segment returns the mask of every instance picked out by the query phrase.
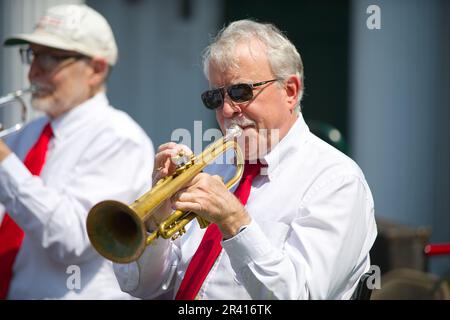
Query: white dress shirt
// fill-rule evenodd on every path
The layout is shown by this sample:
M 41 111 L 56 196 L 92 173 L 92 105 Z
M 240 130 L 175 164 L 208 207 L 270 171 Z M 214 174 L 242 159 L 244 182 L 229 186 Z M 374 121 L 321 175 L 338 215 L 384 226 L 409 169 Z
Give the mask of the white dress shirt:
M 100 93 L 50 123 L 55 134 L 50 141 L 46 160 L 40 177 L 32 176 L 22 161 L 39 136 L 44 125 L 50 120 L 45 116 L 37 119 L 6 141 L 14 153 L 8 156 L 0 165 L 0 201 L 12 218 L 25 232 L 23 243 L 13 266 L 13 276 L 7 299 L 128 299 L 129 295 L 121 291 L 113 272 L 112 263 L 98 255 L 90 244 L 86 229 L 86 216 L 91 207 L 101 200 L 112 199 L 130 203 L 151 187 L 151 174 L 154 162 L 154 149 L 151 141 L 142 129 L 125 113 L 111 107 L 104 93 Z
M 222 242 L 223 249 L 198 293 L 198 299 L 349 299 L 356 287 L 359 277 L 370 268 L 369 252 L 377 234 L 374 216 L 374 206 L 371 192 L 359 167 L 348 157 L 312 134 L 301 116 L 288 133 L 264 159 L 268 165 L 265 174 L 254 179 L 246 209 L 252 218 L 250 225 L 234 237 Z M 138 261 L 128 264 L 114 264 L 114 269 L 123 290 L 142 298 L 174 298 L 193 255 L 197 249 L 206 229 L 200 229 L 195 219 L 189 226 L 186 234 L 174 241 L 158 239 L 155 244 L 149 246 Z M 233 165 L 213 165 L 209 170 L 227 178 L 234 173 Z

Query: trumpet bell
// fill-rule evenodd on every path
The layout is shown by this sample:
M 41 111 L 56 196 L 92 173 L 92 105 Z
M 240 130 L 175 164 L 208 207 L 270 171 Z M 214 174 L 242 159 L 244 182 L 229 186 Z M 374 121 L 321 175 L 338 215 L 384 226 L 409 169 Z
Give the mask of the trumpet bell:
M 242 133 L 242 129 L 233 127 L 228 134 L 210 145 L 199 155 L 190 158 L 187 163 L 180 163 L 175 173 L 158 181 L 153 188 L 129 205 L 117 201 L 109 200 L 103 201 L 94 206 L 88 214 L 87 223 L 88 236 L 93 246 L 102 256 L 116 263 L 127 263 L 137 260 L 148 245 L 152 244 L 158 238 L 175 239 L 185 233 L 185 226 L 191 221 L 196 218 L 203 229 L 210 223 L 192 212 L 175 211 L 165 220 L 158 224 L 158 228 L 147 236 L 146 224 L 163 202 L 170 198 L 219 156 L 231 148 L 235 151 L 237 169 L 234 177 L 224 184 L 229 189 L 239 181 L 243 172 L 244 160 L 240 147 L 234 139 Z
M 111 200 L 107 200 L 99 203 L 92 208 L 87 219 L 87 229 L 89 238 L 93 246 L 101 255 L 110 260 L 117 263 L 127 263 L 131 261 L 137 260 L 144 250 L 145 246 L 146 233 L 145 226 L 135 211 L 125 204 L 118 201 Z

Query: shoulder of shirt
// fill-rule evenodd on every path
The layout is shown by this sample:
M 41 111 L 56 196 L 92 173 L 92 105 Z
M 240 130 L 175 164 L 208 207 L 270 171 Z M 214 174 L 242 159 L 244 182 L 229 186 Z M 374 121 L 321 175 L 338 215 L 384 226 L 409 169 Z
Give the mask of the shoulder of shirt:
M 108 112 L 106 113 L 102 113 L 102 118 L 101 120 L 104 126 L 104 132 L 107 134 L 113 134 L 114 137 L 137 144 L 149 144 L 153 149 L 153 144 L 150 138 L 140 125 L 129 115 L 125 112 L 114 107 L 108 104 L 107 108 Z
M 302 153 L 301 159 L 301 163 L 298 167 L 299 172 L 302 170 L 308 172 L 306 178 L 303 174 L 301 183 L 306 183 L 307 187 L 301 197 L 303 204 L 307 202 L 320 190 L 322 190 L 328 186 L 335 188 L 339 185 L 356 183 L 362 185 L 367 193 L 370 190 L 362 171 L 355 161 L 340 151 L 311 133 L 308 133 L 303 150 L 297 150 Z
M 309 132 L 307 139 L 305 154 L 310 155 L 303 161 L 307 163 L 306 168 L 311 173 L 308 190 L 303 196 L 303 203 L 307 202 L 320 190 L 329 186 L 337 187 L 339 185 L 356 183 L 361 185 L 367 194 L 367 198 L 371 198 L 371 193 L 370 188 L 361 169 L 355 161 L 339 150 L 319 138 L 313 134 Z
M 333 175 L 339 174 L 344 175 L 348 175 L 363 176 L 362 171 L 356 162 L 350 157 L 326 142 L 322 140 L 313 134 L 309 132 L 306 144 L 308 157 L 312 163 L 314 160 L 314 166 L 318 167 L 323 172 L 328 172 Z

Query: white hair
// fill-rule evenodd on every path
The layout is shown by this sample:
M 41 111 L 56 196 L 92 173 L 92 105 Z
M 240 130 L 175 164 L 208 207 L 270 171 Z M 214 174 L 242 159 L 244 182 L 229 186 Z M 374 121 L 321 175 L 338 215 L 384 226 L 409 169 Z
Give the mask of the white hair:
M 233 22 L 221 30 L 210 45 L 204 50 L 203 57 L 203 68 L 206 78 L 209 79 L 209 66 L 212 61 L 222 72 L 236 66 L 237 63 L 234 57 L 234 50 L 237 44 L 244 42 L 249 44 L 252 39 L 258 39 L 266 48 L 266 54 L 272 71 L 275 77 L 279 79 L 284 79 L 293 74 L 297 75 L 301 82 L 301 88 L 298 97 L 296 112 L 300 112 L 300 103 L 303 95 L 304 87 L 304 83 L 303 65 L 301 57 L 297 50 L 290 40 L 273 24 L 265 23 L 261 23 L 247 19 Z

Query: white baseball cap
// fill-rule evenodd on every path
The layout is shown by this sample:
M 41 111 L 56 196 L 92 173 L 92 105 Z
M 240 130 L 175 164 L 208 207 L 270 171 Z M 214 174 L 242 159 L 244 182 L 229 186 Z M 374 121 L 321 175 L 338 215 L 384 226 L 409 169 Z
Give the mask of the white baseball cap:
M 20 34 L 12 37 L 5 40 L 4 45 L 7 46 L 32 43 L 54 48 L 59 49 L 78 52 L 90 57 L 104 57 L 110 65 L 115 65 L 118 57 L 118 51 L 114 36 L 110 26 L 104 17 L 96 11 L 85 5 L 59 5 L 50 8 L 46 11 L 45 15 L 41 18 L 33 32 L 28 34 Z

